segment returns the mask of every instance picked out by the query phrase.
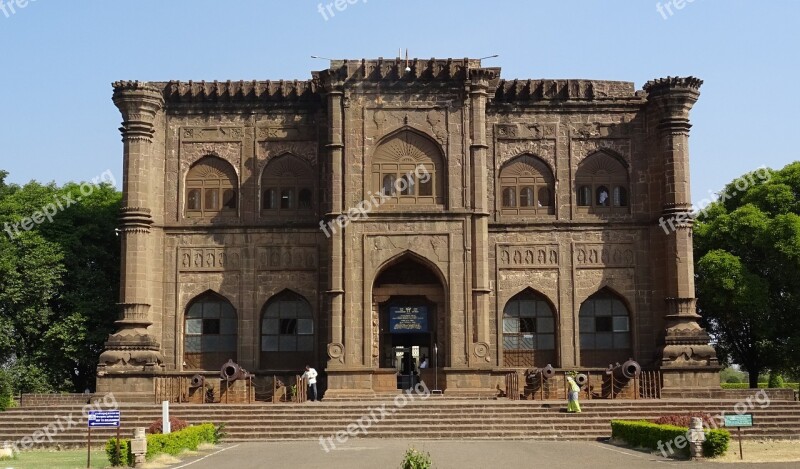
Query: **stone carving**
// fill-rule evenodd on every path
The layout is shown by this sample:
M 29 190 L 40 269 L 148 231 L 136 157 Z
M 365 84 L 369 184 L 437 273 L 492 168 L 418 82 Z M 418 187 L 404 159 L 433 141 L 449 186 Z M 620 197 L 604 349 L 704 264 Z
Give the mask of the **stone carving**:
M 181 143 L 180 148 L 181 174 L 185 174 L 191 166 L 201 158 L 207 156 L 215 156 L 221 158 L 231 164 L 238 175 L 241 164 L 242 142 L 216 143 L 197 143 Z
M 257 139 L 261 141 L 263 140 L 272 141 L 280 141 L 284 140 L 291 141 L 300 141 L 314 139 L 316 138 L 316 128 L 311 125 L 289 126 L 271 125 L 273 126 L 259 127 L 256 130 Z
M 409 234 L 407 235 L 388 236 L 382 235 L 368 235 L 365 241 L 365 251 L 370 252 L 369 257 L 374 268 L 378 267 L 388 260 L 406 251 L 414 252 L 438 265 L 442 272 L 447 272 L 446 265 L 449 261 L 449 238 L 445 235 L 431 235 Z
M 574 264 L 577 268 L 586 267 L 624 267 L 628 266 L 633 267 L 635 264 L 635 257 L 633 245 L 628 244 L 576 244 L 573 249 L 574 255 Z
M 476 342 L 473 347 L 473 352 L 476 357 L 488 363 L 491 361 L 491 357 L 489 355 L 490 348 L 488 343 L 483 342 Z
M 498 268 L 503 269 L 540 267 L 557 267 L 559 263 L 558 260 L 558 245 L 524 245 L 520 246 L 510 245 L 498 245 Z
M 259 162 L 259 171 L 272 159 L 287 153 L 295 155 L 303 159 L 313 167 L 317 164 L 318 143 L 314 141 L 298 141 L 284 142 L 260 141 L 257 147 L 257 158 Z
M 256 265 L 258 270 L 315 270 L 317 267 L 317 246 L 272 246 L 268 247 L 260 247 L 256 248 Z
M 331 360 L 336 361 L 343 364 L 344 362 L 344 345 L 340 343 L 329 343 L 327 347 L 327 351 L 328 355 Z
M 630 168 L 631 161 L 631 143 L 630 139 L 601 139 L 573 139 L 572 146 L 573 163 L 578 164 L 586 158 L 598 152 L 606 150 L 613 155 L 619 157 L 625 161 Z
M 242 254 L 240 249 L 236 248 L 204 247 L 185 247 L 178 250 L 178 270 L 182 272 L 202 272 L 225 271 L 235 271 L 241 269 L 241 260 Z
M 556 142 L 553 140 L 542 140 L 538 141 L 496 141 L 497 167 L 501 167 L 510 160 L 522 154 L 531 154 L 536 156 L 545 162 L 552 171 L 556 168 Z
M 218 142 L 241 141 L 244 136 L 244 130 L 242 126 L 230 127 L 182 127 L 180 130 L 180 137 L 182 142 Z

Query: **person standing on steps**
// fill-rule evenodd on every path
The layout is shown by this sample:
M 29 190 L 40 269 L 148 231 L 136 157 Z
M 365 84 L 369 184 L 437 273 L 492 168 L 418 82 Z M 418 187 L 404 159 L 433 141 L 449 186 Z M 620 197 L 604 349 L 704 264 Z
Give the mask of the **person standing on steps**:
M 581 409 L 579 404 L 578 399 L 580 388 L 571 375 L 566 377 L 568 389 L 568 403 L 567 412 L 572 413 L 580 413 Z
M 308 365 L 306 365 L 304 373 L 301 378 L 307 380 L 308 388 L 308 394 L 309 400 L 313 401 L 317 401 L 317 395 L 316 378 L 318 374 L 316 370 Z

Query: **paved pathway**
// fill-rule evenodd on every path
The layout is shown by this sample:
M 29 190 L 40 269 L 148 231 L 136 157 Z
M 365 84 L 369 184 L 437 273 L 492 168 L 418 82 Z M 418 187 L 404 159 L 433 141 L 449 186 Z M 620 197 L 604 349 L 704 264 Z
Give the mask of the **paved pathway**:
M 499 441 L 458 441 L 436 440 L 414 441 L 371 439 L 349 440 L 328 453 L 316 441 L 260 442 L 224 445 L 210 454 L 186 460 L 169 468 L 206 469 L 233 468 L 238 469 L 286 468 L 313 469 L 363 468 L 368 469 L 393 469 L 399 467 L 406 449 L 411 446 L 431 454 L 435 469 L 481 469 L 511 467 L 528 468 L 565 468 L 586 467 L 594 469 L 646 468 L 688 467 L 695 469 L 719 469 L 742 468 L 774 469 L 797 468 L 798 463 L 742 464 L 733 465 L 707 462 L 676 461 L 599 442 Z

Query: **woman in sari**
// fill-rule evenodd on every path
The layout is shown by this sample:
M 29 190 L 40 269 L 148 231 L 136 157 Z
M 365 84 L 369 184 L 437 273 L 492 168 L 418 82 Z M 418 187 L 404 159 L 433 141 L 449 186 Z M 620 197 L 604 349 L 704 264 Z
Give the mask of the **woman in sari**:
M 578 399 L 580 388 L 572 376 L 567 376 L 567 384 L 569 389 L 568 394 L 568 403 L 567 412 L 572 413 L 580 413 L 581 409 L 579 404 Z

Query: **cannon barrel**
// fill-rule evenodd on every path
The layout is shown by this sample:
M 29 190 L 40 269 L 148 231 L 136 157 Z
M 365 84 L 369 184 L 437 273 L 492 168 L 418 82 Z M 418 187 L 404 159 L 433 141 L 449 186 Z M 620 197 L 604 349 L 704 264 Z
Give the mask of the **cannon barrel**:
M 613 369 L 613 373 L 616 378 L 631 379 L 638 377 L 641 372 L 641 367 L 635 360 L 629 360 L 618 366 Z
M 197 374 L 191 378 L 190 384 L 190 388 L 198 388 L 202 387 L 205 383 L 205 378 L 203 375 Z
M 247 372 L 239 365 L 231 360 L 230 360 L 222 366 L 220 374 L 221 379 L 231 382 L 241 379 L 243 379 L 247 376 Z
M 555 369 L 553 368 L 551 364 L 547 364 L 541 371 L 542 375 L 546 379 L 552 378 L 556 373 Z
M 578 385 L 582 387 L 588 383 L 588 377 L 586 374 L 580 373 L 575 377 L 575 381 Z

